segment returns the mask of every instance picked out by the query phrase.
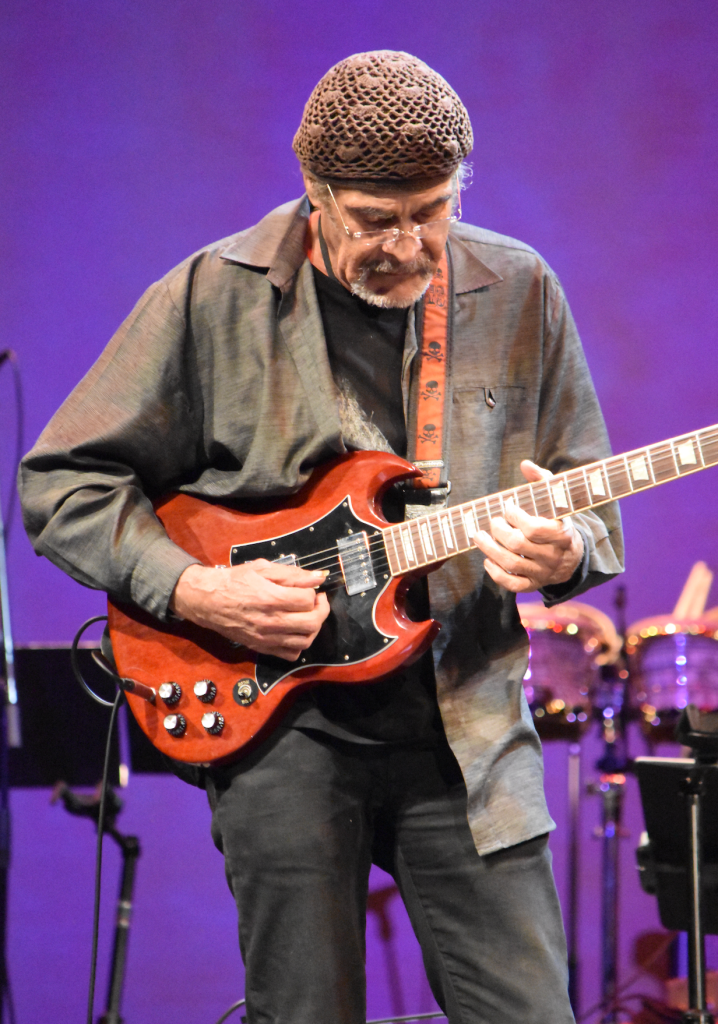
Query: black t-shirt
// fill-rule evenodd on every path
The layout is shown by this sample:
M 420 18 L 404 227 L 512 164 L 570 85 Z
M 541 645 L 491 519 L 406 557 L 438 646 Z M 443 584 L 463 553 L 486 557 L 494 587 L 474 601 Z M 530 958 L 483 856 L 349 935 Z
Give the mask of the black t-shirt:
M 385 309 L 371 305 L 351 293 L 339 283 L 313 268 L 316 291 L 332 372 L 339 386 L 348 384 L 366 417 L 377 426 L 396 453 L 405 457 L 407 442 L 401 381 L 405 334 L 408 313 L 407 309 Z M 366 742 L 411 742 L 432 740 L 440 729 L 432 658 L 430 650 L 417 662 L 386 681 L 370 684 L 321 684 L 299 699 L 292 721 L 297 728 L 317 728 L 341 738 Z M 410 589 L 407 606 L 412 618 L 425 619 L 430 615 L 425 580 L 420 580 Z M 403 518 L 403 507 L 395 494 L 385 505 L 386 516 L 394 521 Z

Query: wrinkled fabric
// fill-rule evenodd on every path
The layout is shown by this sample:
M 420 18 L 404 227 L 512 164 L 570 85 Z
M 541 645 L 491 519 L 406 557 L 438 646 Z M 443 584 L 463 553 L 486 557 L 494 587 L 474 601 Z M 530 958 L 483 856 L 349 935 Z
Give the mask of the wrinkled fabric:
M 306 198 L 274 210 L 256 226 L 198 251 L 148 289 L 97 361 L 51 421 L 20 468 L 20 485 L 26 529 L 36 550 L 81 582 L 164 618 L 177 578 L 194 559 L 170 541 L 152 510 L 151 500 L 172 489 L 216 499 L 287 495 L 299 489 L 317 464 L 345 450 L 335 387 L 328 361 L 311 269 L 303 250 L 309 206 Z M 558 280 L 529 246 L 462 222 L 452 227 L 449 244 L 454 267 L 455 308 L 450 429 L 451 505 L 523 483 L 518 463 L 526 457 L 556 472 L 609 455 L 605 429 L 576 329 Z M 540 746 L 522 689 L 528 647 L 514 598 L 485 575 L 479 551 L 450 561 L 429 577 L 432 614 L 444 626 L 434 646 L 438 696 L 445 731 L 467 783 L 469 820 L 479 853 L 488 853 L 538 836 L 553 827 L 544 799 Z M 622 546 L 617 508 L 612 504 L 573 518 L 585 541 L 585 555 L 574 585 L 545 591 L 546 604 L 573 597 L 622 570 Z M 403 385 L 406 396 L 416 344 L 413 314 L 408 319 Z

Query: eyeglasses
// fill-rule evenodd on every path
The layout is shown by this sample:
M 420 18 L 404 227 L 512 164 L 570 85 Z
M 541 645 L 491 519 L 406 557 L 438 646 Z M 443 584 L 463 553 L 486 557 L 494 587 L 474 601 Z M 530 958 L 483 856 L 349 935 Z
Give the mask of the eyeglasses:
M 461 198 L 458 189 L 454 199 L 458 205 L 457 211 L 449 216 L 418 224 L 407 230 L 391 228 L 352 232 L 347 225 L 329 184 L 326 185 L 347 236 L 351 239 L 367 246 L 384 245 L 394 246 L 404 235 L 417 240 L 437 234 L 446 226 L 461 220 Z

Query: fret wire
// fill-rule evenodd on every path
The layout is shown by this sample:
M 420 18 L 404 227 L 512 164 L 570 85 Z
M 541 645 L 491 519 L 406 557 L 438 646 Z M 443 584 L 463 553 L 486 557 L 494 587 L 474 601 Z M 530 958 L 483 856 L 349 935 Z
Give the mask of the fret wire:
M 439 516 L 435 513 L 426 518 L 428 518 L 430 532 L 436 555 L 437 560 L 449 554 L 445 544 Z M 443 555 L 440 548 L 437 544 L 437 536 L 441 546 L 444 550 Z
M 433 543 L 433 539 L 429 528 L 429 524 L 426 517 L 425 517 L 420 520 L 419 526 L 425 552 L 427 556 L 427 563 L 436 559 L 436 552 Z
M 675 458 L 671 444 L 662 443 L 659 447 L 659 453 L 653 461 L 654 467 L 661 479 L 657 479 L 657 483 L 676 478 L 679 474 L 675 462 Z
M 703 451 L 704 445 L 709 452 L 707 456 L 709 460 L 713 458 L 713 461 L 709 461 L 708 466 L 715 466 L 718 462 L 718 448 L 711 453 L 710 450 L 715 445 L 718 440 L 718 435 L 714 430 L 711 435 L 707 429 L 699 432 L 699 443 L 705 460 L 706 452 Z M 701 434 L 707 435 L 702 440 L 700 437 Z
M 533 514 L 532 511 L 535 507 L 530 487 L 523 485 L 514 489 L 515 491 L 518 507 L 530 515 Z
M 567 486 L 567 475 L 565 472 L 547 480 L 556 509 L 560 508 L 557 503 L 557 492 L 564 495 L 568 500 L 568 504 L 565 506 L 567 511 L 562 514 L 570 514 L 574 511 L 572 502 L 570 492 Z M 560 517 L 557 511 L 556 518 Z
M 549 487 L 547 481 L 542 480 L 534 482 L 531 486 L 534 491 L 534 496 L 539 493 L 539 501 L 542 497 L 547 500 L 548 510 L 551 514 L 547 516 L 543 510 L 543 502 L 540 506 L 537 501 L 538 515 L 547 518 L 556 518 L 556 510 L 554 504 L 552 495 Z M 541 495 L 541 490 L 544 493 Z
M 463 523 L 468 542 L 472 544 L 472 539 L 476 532 L 477 526 L 474 512 L 473 503 L 469 503 L 468 507 L 463 507 L 461 513 Z
M 409 531 L 416 551 L 419 565 L 424 565 L 428 563 L 429 559 L 425 550 L 422 534 L 417 520 L 409 520 Z
M 624 454 L 621 458 L 623 465 L 624 470 L 628 481 L 628 485 L 630 489 L 630 493 L 633 493 L 634 489 L 633 484 L 633 480 L 631 472 L 628 463 L 627 455 Z
M 672 446 L 668 443 L 664 443 L 655 446 L 656 453 L 652 460 L 652 466 L 656 483 L 664 482 L 669 479 L 675 479 L 678 475 L 673 454 Z M 660 481 L 656 476 L 657 471 Z
M 651 480 L 653 485 L 657 483 L 654 471 L 653 464 L 653 459 L 652 454 L 650 448 L 644 449 L 645 457 L 647 462 Z
M 447 526 L 446 520 L 446 516 L 442 514 L 438 514 L 436 518 L 439 531 L 443 544 L 447 554 L 456 551 L 455 542 L 450 530 Z M 447 528 L 449 532 L 449 537 L 447 537 Z
M 487 515 L 489 520 L 502 513 L 503 509 L 500 497 L 497 495 L 491 495 L 484 499 L 484 504 L 487 511 Z M 498 510 L 494 512 L 495 505 L 498 504 Z
M 461 549 L 456 532 L 454 528 L 452 509 L 447 509 L 446 514 L 446 519 L 448 523 L 448 527 L 454 543 L 456 552 L 461 550 Z
M 580 466 L 570 471 L 567 475 L 572 504 L 574 512 L 579 511 L 586 508 L 588 502 L 590 505 L 590 494 L 586 482 L 585 474 Z
M 460 550 L 467 550 L 471 547 L 470 540 L 467 534 L 461 506 L 455 506 L 450 511 L 454 532 L 457 537 L 457 543 Z M 460 530 L 463 538 L 461 541 L 456 530 Z
M 703 457 L 702 447 L 699 438 L 698 433 L 696 433 L 691 436 L 698 451 L 701 462 L 702 468 L 706 468 L 706 464 Z
M 645 448 L 626 453 L 624 460 L 629 478 L 629 483 L 632 492 L 649 488 L 655 483 L 649 450 Z M 647 474 L 645 478 L 636 476 L 637 467 L 636 463 L 642 463 L 641 467 Z
M 486 532 L 490 532 L 490 522 L 491 516 L 488 499 L 486 497 L 475 503 L 477 523 L 479 530 Z
M 410 568 L 410 564 L 404 556 L 402 548 L 398 542 L 397 533 L 401 529 L 394 525 L 391 532 L 392 534 L 392 542 L 397 555 L 398 562 L 401 569 L 402 560 L 406 562 L 406 569 Z
M 393 576 L 395 573 L 395 568 L 392 563 L 391 553 L 389 547 L 391 528 L 389 525 L 383 532 L 383 537 L 382 537 L 387 558 L 390 566 L 390 570 Z
M 401 526 L 397 529 L 402 543 L 402 547 L 408 563 L 411 565 L 417 566 L 417 561 L 415 551 L 412 544 L 410 531 L 405 526 Z
M 388 533 L 394 549 L 394 561 L 396 565 L 396 569 L 395 570 L 392 564 L 392 559 L 391 552 L 385 542 L 385 546 L 392 576 L 402 573 L 402 568 L 394 535 L 394 527 L 390 527 L 386 532 Z
M 607 495 L 613 499 L 615 497 L 610 480 L 610 468 L 609 464 L 606 460 L 601 466 L 602 476 L 606 486 L 607 491 Z

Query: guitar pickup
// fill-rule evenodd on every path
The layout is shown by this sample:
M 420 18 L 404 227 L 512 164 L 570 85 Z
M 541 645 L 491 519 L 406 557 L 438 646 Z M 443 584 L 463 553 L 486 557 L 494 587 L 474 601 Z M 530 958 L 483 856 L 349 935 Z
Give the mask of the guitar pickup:
M 297 560 L 295 554 L 290 554 L 286 555 L 282 555 L 272 561 L 278 564 L 293 565 L 297 565 Z
M 366 532 L 362 532 L 347 537 L 339 538 L 337 542 L 340 563 L 344 579 L 346 591 L 350 597 L 373 588 L 377 585 Z

